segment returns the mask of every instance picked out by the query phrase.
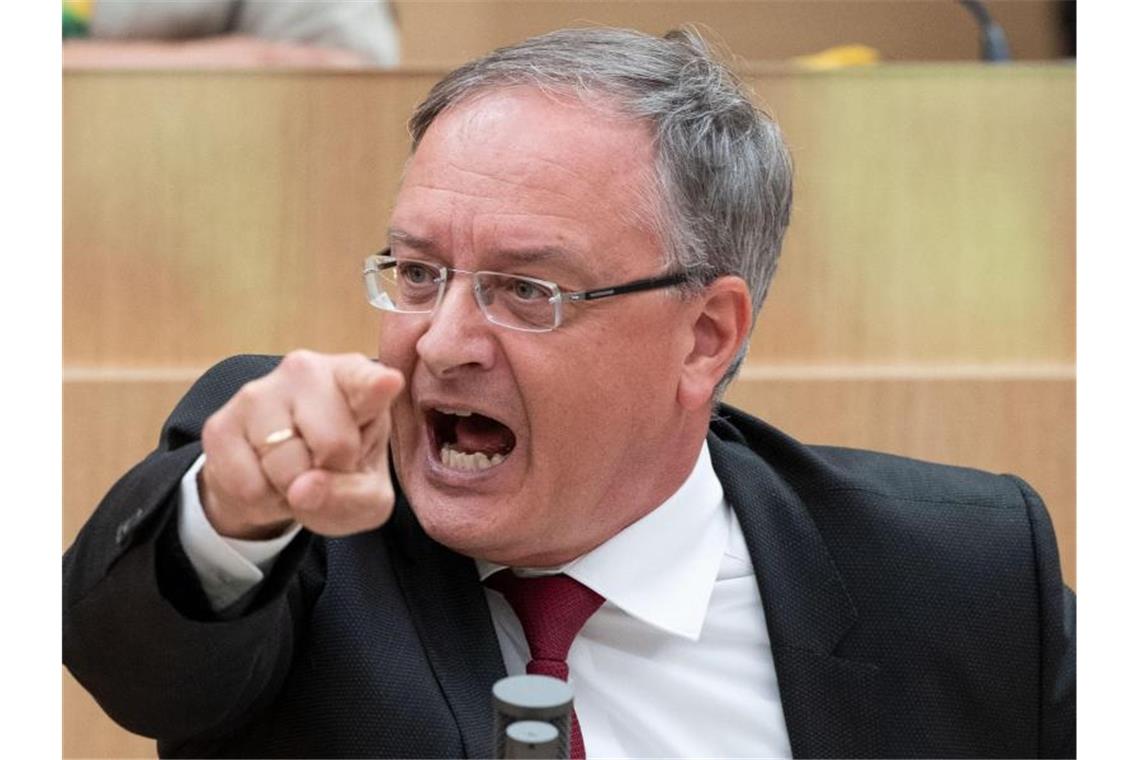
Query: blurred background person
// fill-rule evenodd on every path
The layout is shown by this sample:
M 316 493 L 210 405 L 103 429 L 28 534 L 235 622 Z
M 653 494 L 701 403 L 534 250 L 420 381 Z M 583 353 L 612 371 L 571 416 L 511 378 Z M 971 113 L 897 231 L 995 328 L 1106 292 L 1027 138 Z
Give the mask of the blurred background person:
M 295 2 L 222 0 L 63 0 L 64 66 L 147 67 L 340 66 L 353 67 L 393 67 L 400 62 L 400 42 L 395 12 L 387 0 L 332 0 Z

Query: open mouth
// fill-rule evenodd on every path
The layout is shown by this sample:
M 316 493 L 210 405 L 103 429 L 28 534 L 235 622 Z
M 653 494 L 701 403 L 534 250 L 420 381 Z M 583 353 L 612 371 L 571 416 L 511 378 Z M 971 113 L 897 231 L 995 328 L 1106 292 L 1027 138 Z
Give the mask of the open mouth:
M 515 435 L 510 428 L 497 420 L 469 410 L 435 408 L 427 411 L 425 416 L 434 449 L 440 462 L 446 467 L 457 470 L 475 472 L 489 469 L 503 462 L 513 450 L 516 444 Z

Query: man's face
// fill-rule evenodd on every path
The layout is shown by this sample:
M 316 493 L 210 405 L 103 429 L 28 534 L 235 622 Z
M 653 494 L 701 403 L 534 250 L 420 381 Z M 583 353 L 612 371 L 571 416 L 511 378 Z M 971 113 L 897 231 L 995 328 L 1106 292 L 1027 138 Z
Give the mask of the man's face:
M 682 440 L 676 394 L 680 366 L 693 341 L 685 327 L 686 303 L 666 289 L 565 306 L 563 324 L 551 333 L 524 333 L 489 323 L 479 312 L 469 275 L 456 275 L 434 316 L 384 314 L 379 359 L 404 373 L 408 387 L 393 406 L 393 455 L 400 482 L 426 531 L 437 540 L 465 554 L 506 564 L 547 565 L 563 562 L 593 548 L 664 500 L 687 476 L 695 456 L 691 433 Z M 391 254 L 470 271 L 486 270 L 525 275 L 555 282 L 567 291 L 597 288 L 663 273 L 662 245 L 647 224 L 653 151 L 646 127 L 566 99 L 556 99 L 525 87 L 482 94 L 441 115 L 428 130 L 409 165 L 391 219 Z M 485 454 L 479 465 L 454 459 L 454 451 Z

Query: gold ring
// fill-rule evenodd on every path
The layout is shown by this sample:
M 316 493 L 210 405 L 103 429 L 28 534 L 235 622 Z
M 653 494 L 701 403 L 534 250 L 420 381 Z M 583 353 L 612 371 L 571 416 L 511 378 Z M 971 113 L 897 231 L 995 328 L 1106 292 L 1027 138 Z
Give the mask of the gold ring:
M 280 429 L 269 433 L 263 440 L 258 452 L 260 456 L 264 456 L 273 448 L 296 437 L 297 433 L 294 427 Z

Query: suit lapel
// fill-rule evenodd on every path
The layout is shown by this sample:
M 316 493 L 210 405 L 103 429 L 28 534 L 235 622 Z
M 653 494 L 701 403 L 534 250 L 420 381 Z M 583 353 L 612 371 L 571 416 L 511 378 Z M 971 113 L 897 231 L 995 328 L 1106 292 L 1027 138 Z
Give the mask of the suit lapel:
M 495 682 L 506 675 L 499 645 L 475 565 L 471 559 L 452 552 L 426 535 L 401 493 L 391 523 L 390 546 L 397 578 L 404 592 L 413 621 L 431 666 L 458 725 L 467 757 L 490 757 L 492 753 L 492 688 Z
M 845 659 L 833 653 L 842 638 L 857 620 L 857 611 L 804 504 L 788 484 L 746 445 L 724 441 L 713 435 L 708 439 L 714 468 L 741 525 L 756 574 L 769 631 L 783 709 L 794 757 L 872 757 L 880 755 L 875 693 L 878 669 L 874 664 Z

